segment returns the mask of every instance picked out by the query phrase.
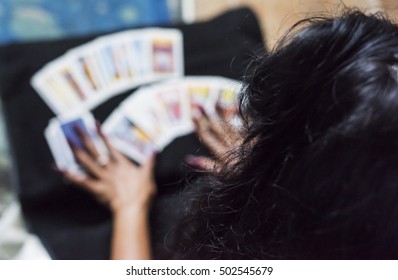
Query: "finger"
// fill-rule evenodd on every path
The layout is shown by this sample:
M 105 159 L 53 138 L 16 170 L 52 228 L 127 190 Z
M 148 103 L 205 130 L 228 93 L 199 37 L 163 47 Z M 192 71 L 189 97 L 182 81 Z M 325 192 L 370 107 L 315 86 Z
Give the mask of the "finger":
M 196 127 L 196 132 L 202 142 L 208 147 L 211 152 L 215 155 L 223 154 L 226 150 L 224 143 L 219 140 L 220 139 L 213 134 L 208 128 L 201 125 L 199 120 L 195 119 L 194 118 L 195 129 Z
M 224 122 L 227 118 L 227 110 L 224 108 L 218 103 L 217 102 L 215 109 L 216 107 L 216 111 L 217 113 Z
M 211 133 L 213 133 L 216 138 L 221 142 L 227 143 L 226 142 L 225 135 L 225 131 L 222 126 L 220 122 L 216 122 L 211 120 L 209 120 L 208 125 Z
M 212 118 L 209 117 L 205 110 L 201 107 L 199 107 L 201 116 L 205 120 L 203 121 L 199 121 L 199 125 L 205 123 L 207 127 L 205 128 L 210 129 L 211 134 L 212 132 L 216 138 L 225 145 L 229 145 L 232 143 L 231 142 L 226 132 L 225 127 L 226 122 L 222 119 L 216 121 Z
M 196 169 L 206 171 L 214 171 L 214 169 L 216 162 L 212 159 L 207 157 L 201 156 L 197 156 L 189 155 L 185 158 L 185 162 L 190 166 Z
M 97 159 L 99 156 L 99 154 L 97 150 L 87 133 L 88 132 L 83 131 L 79 126 L 75 126 L 74 129 L 77 134 L 82 141 L 88 153 L 93 157 Z
M 230 121 L 228 121 L 228 114 L 226 109 L 222 107 L 218 102 L 216 105 L 216 111 L 219 116 L 221 121 L 220 126 L 222 126 L 222 128 L 226 133 L 227 136 L 228 134 L 227 140 L 229 137 L 229 144 L 232 144 L 236 142 L 240 137 L 239 133 L 237 132 L 235 127 L 232 125 Z
M 73 151 L 79 163 L 84 167 L 86 171 L 98 178 L 102 178 L 105 170 L 98 164 L 96 160 L 93 159 L 89 154 L 82 150 L 77 148 L 73 148 Z
M 238 143 L 242 138 L 240 132 L 230 123 L 229 122 L 225 122 L 223 127 L 225 136 L 224 139 L 226 145 L 231 146 L 236 146 Z
M 114 147 L 110 142 L 107 136 L 102 131 L 100 123 L 97 121 L 96 123 L 97 131 L 99 135 L 104 143 L 109 153 L 110 158 L 116 161 L 120 160 L 125 157 L 116 149 Z
M 199 107 L 200 109 L 200 113 L 201 115 L 205 120 L 209 126 L 209 127 L 218 137 L 222 138 L 221 136 L 223 133 L 222 124 L 221 126 L 220 122 L 215 122 L 213 119 L 209 117 L 207 113 L 204 109 L 205 108 Z

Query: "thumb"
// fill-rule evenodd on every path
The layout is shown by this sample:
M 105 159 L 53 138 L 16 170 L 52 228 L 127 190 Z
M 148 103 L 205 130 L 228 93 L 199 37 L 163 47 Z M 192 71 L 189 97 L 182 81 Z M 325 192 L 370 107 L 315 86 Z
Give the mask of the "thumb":
M 215 160 L 212 159 L 208 157 L 201 156 L 188 155 L 185 159 L 186 164 L 187 164 L 193 168 L 195 168 L 199 170 L 206 171 L 208 172 L 213 171 L 216 163 Z

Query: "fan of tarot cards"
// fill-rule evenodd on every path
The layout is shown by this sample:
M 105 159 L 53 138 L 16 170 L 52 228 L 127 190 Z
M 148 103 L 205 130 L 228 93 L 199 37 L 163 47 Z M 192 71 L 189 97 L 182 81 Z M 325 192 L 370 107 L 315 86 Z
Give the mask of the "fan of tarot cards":
M 176 138 L 193 132 L 194 128 L 192 117 L 201 107 L 210 118 L 218 118 L 216 107 L 222 108 L 229 121 L 235 125 L 239 125 L 237 114 L 237 100 L 242 85 L 237 81 L 221 77 L 207 76 L 183 77 L 182 45 L 181 34 L 176 30 L 145 29 L 145 30 L 124 32 L 102 37 L 70 51 L 62 57 L 48 64 L 32 78 L 32 84 L 39 94 L 56 114 L 55 118 L 51 119 L 45 131 L 45 136 L 58 168 L 77 174 L 85 174 L 84 170 L 76 161 L 70 145 L 84 149 L 84 145 L 78 134 L 82 132 L 88 135 L 102 158 L 108 158 L 108 152 L 98 132 L 94 118 L 90 110 L 112 96 L 128 89 L 143 85 L 121 103 L 103 123 L 103 131 L 114 147 L 134 161 L 140 164 L 144 162 L 155 152 L 160 152 Z
M 182 35 L 179 30 L 163 28 L 144 28 L 146 29 L 124 31 L 100 37 L 90 42 L 70 50 L 65 54 L 47 64 L 32 77 L 31 84 L 57 116 L 78 108 L 85 109 L 91 109 L 113 96 L 129 89 L 151 82 L 163 79 L 183 76 L 183 60 Z

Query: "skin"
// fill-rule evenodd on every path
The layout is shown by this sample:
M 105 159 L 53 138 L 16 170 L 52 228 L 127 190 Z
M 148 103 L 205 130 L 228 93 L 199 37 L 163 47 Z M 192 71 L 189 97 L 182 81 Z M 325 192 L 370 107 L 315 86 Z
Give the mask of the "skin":
M 73 147 L 74 152 L 78 161 L 92 176 L 77 176 L 71 173 L 64 172 L 64 176 L 72 182 L 86 189 L 94 195 L 98 199 L 109 207 L 113 215 L 113 231 L 111 245 L 111 259 L 151 259 L 151 254 L 149 236 L 148 213 L 151 199 L 155 195 L 156 191 L 153 175 L 153 170 L 155 159 L 153 155 L 143 166 L 138 166 L 131 162 L 113 147 L 99 129 L 99 133 L 108 149 L 109 153 L 109 157 L 106 164 L 97 162 L 99 155 L 91 141 L 83 133 L 79 133 L 86 147 L 86 151 Z
M 205 111 L 206 110 L 200 109 L 193 117 L 193 121 L 196 133 L 201 141 L 209 150 L 213 156 L 212 158 L 199 156 L 194 156 L 190 155 L 186 160 L 188 164 L 201 170 L 208 171 L 212 171 L 216 168 L 218 164 L 226 164 L 223 160 L 223 158 L 230 150 L 239 145 L 242 140 L 240 133 L 230 123 L 226 112 L 218 106 L 215 107 L 219 118 L 210 118 Z
M 85 151 L 71 145 L 76 158 L 90 175 L 78 176 L 63 170 L 63 175 L 73 183 L 89 191 L 99 200 L 108 206 L 113 216 L 113 230 L 111 244 L 111 259 L 126 260 L 140 259 L 138 260 L 151 259 L 150 234 L 148 219 L 148 215 L 152 199 L 156 193 L 156 186 L 154 181 L 153 172 L 155 161 L 155 156 L 153 156 L 140 166 L 135 165 L 111 145 L 98 125 L 98 132 L 105 144 L 109 153 L 108 158 L 101 158 L 90 139 L 82 131 L 77 131 L 86 146 Z M 234 128 L 226 122 L 224 112 L 218 108 L 219 120 L 215 121 L 208 117 L 204 110 L 200 110 L 193 120 L 197 135 L 213 154 L 215 158 L 200 157 L 189 155 L 186 160 L 188 164 L 195 168 L 208 171 L 213 170 L 222 157 L 230 148 L 238 143 L 240 138 Z

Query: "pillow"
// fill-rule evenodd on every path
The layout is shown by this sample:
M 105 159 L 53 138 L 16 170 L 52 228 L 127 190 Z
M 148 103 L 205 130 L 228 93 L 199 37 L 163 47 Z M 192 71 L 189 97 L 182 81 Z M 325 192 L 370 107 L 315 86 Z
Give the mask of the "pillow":
M 29 84 L 31 76 L 46 63 L 61 55 L 71 48 L 91 40 L 103 34 L 59 40 L 7 45 L 0 48 L 0 90 L 7 127 L 13 165 L 12 183 L 18 194 L 28 226 L 35 233 L 39 236 L 52 257 L 56 259 L 109 259 L 111 231 L 112 227 L 110 211 L 82 189 L 67 182 L 52 170 L 53 159 L 44 137 L 43 132 L 49 121 L 54 115 Z M 183 31 L 184 45 L 185 75 L 217 75 L 238 79 L 242 77 L 254 52 L 264 51 L 263 39 L 256 17 L 249 9 L 242 8 L 224 14 L 210 21 L 185 25 L 172 26 Z M 179 192 L 188 170 L 183 163 L 185 155 L 191 153 L 207 153 L 193 134 L 175 140 L 159 156 L 155 170 L 155 175 L 158 186 L 158 195 L 154 202 L 150 219 L 153 245 L 155 258 L 166 258 L 162 239 L 178 217 Z M 131 90 L 113 98 L 92 111 L 99 121 L 103 121 L 124 98 L 129 95 Z

